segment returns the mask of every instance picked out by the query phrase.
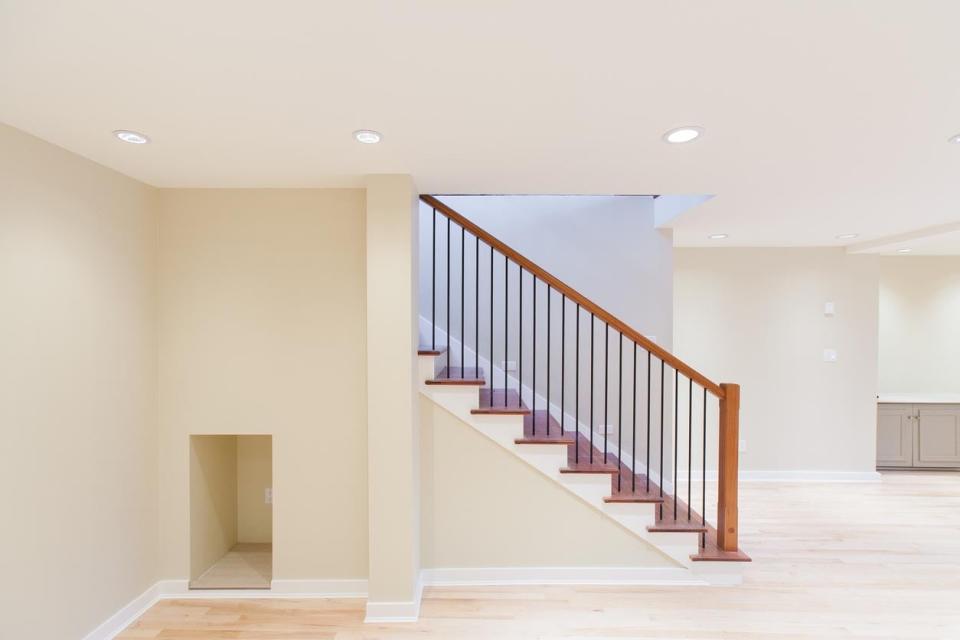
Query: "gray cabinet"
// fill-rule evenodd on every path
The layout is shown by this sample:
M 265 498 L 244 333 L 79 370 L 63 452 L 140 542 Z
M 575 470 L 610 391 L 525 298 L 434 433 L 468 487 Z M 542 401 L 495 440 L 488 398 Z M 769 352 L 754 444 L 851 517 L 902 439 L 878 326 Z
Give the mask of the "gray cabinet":
M 878 409 L 877 434 L 877 467 L 926 468 L 960 468 L 960 405 L 950 404 L 879 404 Z
M 877 467 L 908 467 L 913 466 L 915 408 L 911 405 L 889 405 L 883 404 L 878 406 L 877 459 Z

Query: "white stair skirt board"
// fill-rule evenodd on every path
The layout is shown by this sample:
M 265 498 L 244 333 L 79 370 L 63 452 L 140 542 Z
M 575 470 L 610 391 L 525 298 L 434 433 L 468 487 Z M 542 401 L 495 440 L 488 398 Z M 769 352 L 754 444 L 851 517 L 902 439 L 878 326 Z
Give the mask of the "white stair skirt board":
M 655 505 L 648 503 L 606 503 L 603 499 L 611 493 L 611 478 L 609 474 L 560 474 L 559 467 L 551 468 L 547 466 L 550 454 L 566 467 L 566 447 L 554 445 L 560 452 L 553 454 L 546 452 L 543 445 L 517 445 L 514 440 L 523 436 L 523 417 L 519 415 L 475 415 L 470 412 L 478 405 L 478 388 L 474 386 L 448 385 L 429 385 L 425 383 L 439 367 L 438 361 L 442 356 L 420 355 L 421 393 L 446 410 L 567 490 L 636 537 L 644 540 L 675 563 L 678 571 L 685 572 L 689 580 L 725 584 L 739 581 L 744 563 L 730 562 L 693 562 L 689 557 L 699 551 L 699 534 L 695 532 L 649 532 L 646 527 L 653 522 Z M 708 574 L 701 565 L 725 565 L 719 568 L 710 567 Z

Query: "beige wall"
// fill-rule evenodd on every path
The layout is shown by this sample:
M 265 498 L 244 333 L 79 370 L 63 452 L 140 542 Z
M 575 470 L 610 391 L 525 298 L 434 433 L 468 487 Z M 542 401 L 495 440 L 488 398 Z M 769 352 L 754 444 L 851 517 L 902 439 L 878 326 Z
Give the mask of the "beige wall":
M 221 558 L 237 543 L 238 501 L 238 449 L 236 436 L 190 436 L 190 537 L 191 542 L 190 559 L 190 579 L 195 579 Z
M 160 454 L 161 578 L 186 578 L 189 572 L 188 445 L 190 434 L 271 434 L 274 448 L 274 579 L 362 578 L 367 576 L 367 520 L 364 192 L 359 190 L 171 190 L 160 193 Z
M 265 490 L 272 487 L 272 457 L 271 436 L 237 436 L 237 514 L 238 542 L 247 543 L 270 543 L 272 539 L 272 505 L 265 502 Z
M 617 566 L 622 567 L 670 567 L 675 565 L 658 551 L 597 512 L 566 490 L 426 398 L 421 396 L 422 555 L 424 568 Z
M 371 603 L 406 603 L 414 607 L 420 567 L 419 548 L 419 436 L 417 362 L 417 287 L 415 262 L 417 254 L 417 193 L 409 176 L 397 175 L 368 176 L 366 201 L 367 349 L 367 372 L 370 392 L 367 407 L 369 489 L 368 504 L 370 521 L 368 615 L 379 615 Z
M 156 323 L 156 191 L 89 161 L 6 126 L 0 125 L 0 397 L 0 479 L 7 490 L 0 536 L 0 573 L 5 587 L 0 602 L 0 637 L 57 640 L 82 637 L 154 582 L 157 544 Z
M 873 471 L 875 464 L 875 447 L 878 352 L 877 305 L 878 307 L 878 257 L 848 255 L 841 249 L 730 249 L 678 249 L 675 254 L 675 342 L 677 354 L 715 381 L 740 383 L 742 387 L 741 434 L 747 449 L 741 455 L 741 469 L 749 471 Z M 830 364 L 822 359 L 825 347 L 838 350 L 838 361 Z M 835 317 L 824 316 L 824 302 L 835 302 Z
M 879 389 L 881 393 L 960 393 L 960 256 L 897 256 L 880 258 L 880 380 Z

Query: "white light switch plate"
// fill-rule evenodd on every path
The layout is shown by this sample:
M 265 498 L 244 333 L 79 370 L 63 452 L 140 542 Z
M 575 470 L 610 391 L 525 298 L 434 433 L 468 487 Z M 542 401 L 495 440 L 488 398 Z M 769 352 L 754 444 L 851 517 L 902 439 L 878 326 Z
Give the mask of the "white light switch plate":
M 836 349 L 824 349 L 823 354 L 823 358 L 824 362 L 831 362 L 829 363 L 837 362 L 838 357 Z
M 824 305 L 824 316 L 835 316 L 835 306 L 833 302 L 826 302 Z

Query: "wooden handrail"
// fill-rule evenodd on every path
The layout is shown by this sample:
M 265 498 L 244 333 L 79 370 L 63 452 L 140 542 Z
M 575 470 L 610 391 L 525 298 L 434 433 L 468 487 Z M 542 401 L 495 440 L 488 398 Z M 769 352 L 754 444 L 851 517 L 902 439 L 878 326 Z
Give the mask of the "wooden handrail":
M 481 228 L 447 205 L 431 195 L 421 195 L 420 200 L 441 213 L 540 279 L 625 336 L 686 377 L 707 390 L 715 396 L 722 399 L 725 393 L 723 388 L 632 328 L 622 321 L 580 293 Z

